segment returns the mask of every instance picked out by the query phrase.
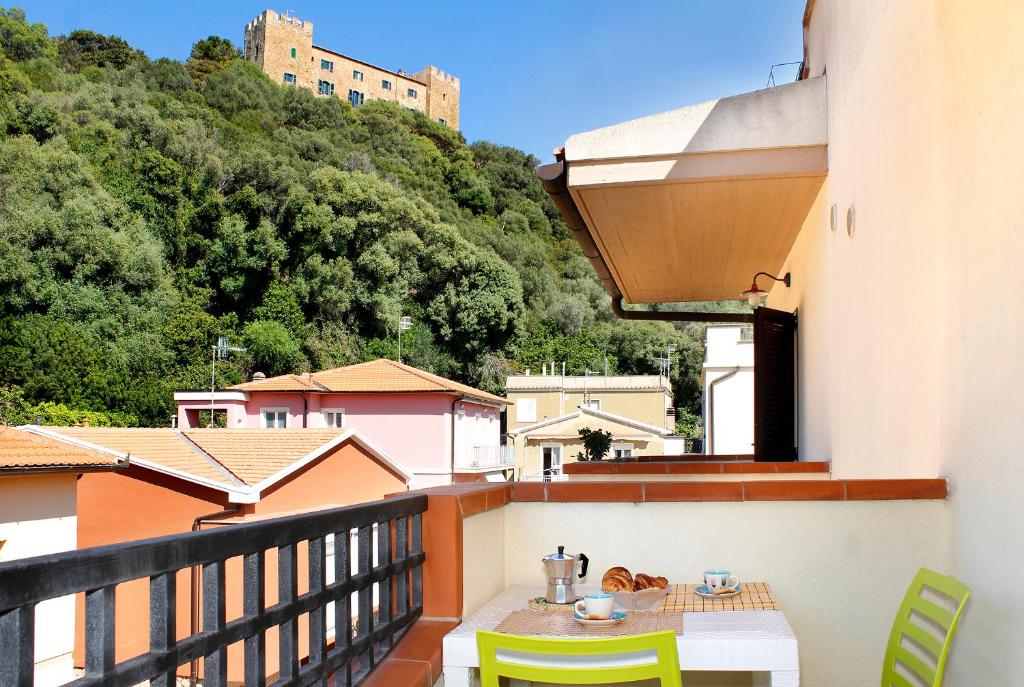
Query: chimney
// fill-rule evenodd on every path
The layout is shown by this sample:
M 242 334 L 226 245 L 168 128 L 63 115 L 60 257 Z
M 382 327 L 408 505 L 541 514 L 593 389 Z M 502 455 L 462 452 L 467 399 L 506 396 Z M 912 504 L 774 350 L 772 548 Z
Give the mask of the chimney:
M 258 371 L 252 375 L 252 381 L 261 381 L 266 379 L 266 375 L 262 372 Z

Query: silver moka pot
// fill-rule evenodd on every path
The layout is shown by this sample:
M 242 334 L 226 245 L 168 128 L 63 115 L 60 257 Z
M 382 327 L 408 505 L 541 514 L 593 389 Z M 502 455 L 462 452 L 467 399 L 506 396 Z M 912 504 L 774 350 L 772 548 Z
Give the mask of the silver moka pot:
M 564 553 L 564 546 L 559 546 L 557 552 L 544 557 L 542 561 L 545 567 L 547 582 L 546 601 L 550 603 L 563 604 L 574 603 L 577 598 L 574 589 L 574 582 L 577 576 L 576 569 L 579 562 L 581 568 L 578 577 L 582 578 L 587 574 L 588 557 L 581 553 L 576 555 Z

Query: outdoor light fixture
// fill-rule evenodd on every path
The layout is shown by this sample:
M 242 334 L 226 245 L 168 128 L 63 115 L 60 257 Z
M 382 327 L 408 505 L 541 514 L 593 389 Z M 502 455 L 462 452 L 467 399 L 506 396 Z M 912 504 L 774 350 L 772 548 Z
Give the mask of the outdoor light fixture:
M 754 277 L 749 290 L 743 292 L 741 295 L 752 307 L 756 307 L 762 304 L 768 296 L 768 292 L 758 287 L 757 282 L 757 278 L 761 276 L 765 276 L 776 281 L 783 282 L 787 288 L 791 285 L 791 275 L 788 271 L 782 278 L 771 275 L 765 272 L 759 272 Z

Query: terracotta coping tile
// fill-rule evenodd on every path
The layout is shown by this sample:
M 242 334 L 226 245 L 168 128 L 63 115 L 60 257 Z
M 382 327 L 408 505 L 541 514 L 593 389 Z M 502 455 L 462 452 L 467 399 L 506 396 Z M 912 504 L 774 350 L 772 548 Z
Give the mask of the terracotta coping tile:
M 644 498 L 644 482 L 599 482 L 548 482 L 547 487 L 547 500 L 562 502 L 642 502 Z
M 361 683 L 361 687 L 432 687 L 430 664 L 424 661 L 413 661 L 388 657 L 374 668 L 367 678 Z
M 744 490 L 744 499 L 748 501 L 762 500 L 845 500 L 845 483 L 841 481 L 827 481 L 823 480 L 803 481 L 778 480 L 776 481 L 752 481 L 742 482 Z
M 512 501 L 519 502 L 541 502 L 546 501 L 546 483 L 542 482 L 517 481 L 513 483 L 512 492 Z
M 903 479 L 899 480 L 869 479 L 847 480 L 847 500 L 889 500 L 912 499 L 944 499 L 947 495 L 947 484 L 945 479 Z
M 411 661 L 422 661 L 428 663 L 430 667 L 430 683 L 432 686 L 442 673 L 442 641 L 445 635 L 457 626 L 460 622 L 453 620 L 437 620 L 421 618 L 413 624 L 388 656 L 389 659 L 397 659 Z
M 743 501 L 743 483 L 736 481 L 731 482 L 648 482 L 645 486 L 645 500 L 650 502 L 729 501 Z

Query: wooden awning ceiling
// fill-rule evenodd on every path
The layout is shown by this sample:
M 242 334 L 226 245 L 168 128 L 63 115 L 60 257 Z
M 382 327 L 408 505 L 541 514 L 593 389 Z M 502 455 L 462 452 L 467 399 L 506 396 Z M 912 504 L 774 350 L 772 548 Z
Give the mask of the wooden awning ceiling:
M 827 174 L 826 94 L 824 76 L 697 105 L 573 136 L 565 144 L 563 161 L 537 169 L 539 175 L 614 298 L 620 296 L 633 303 L 738 299 L 757 271 L 777 272 L 782 266 Z

